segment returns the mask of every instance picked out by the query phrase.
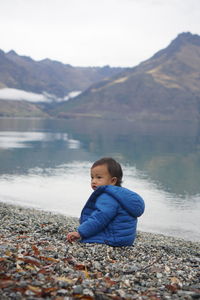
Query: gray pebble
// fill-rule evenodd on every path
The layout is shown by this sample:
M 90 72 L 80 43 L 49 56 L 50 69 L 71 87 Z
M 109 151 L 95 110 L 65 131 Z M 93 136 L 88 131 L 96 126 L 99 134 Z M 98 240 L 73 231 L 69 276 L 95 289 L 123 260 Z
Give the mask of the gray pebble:
M 134 247 L 111 247 L 106 245 L 96 244 L 68 243 L 64 237 L 70 231 L 75 231 L 78 225 L 78 219 L 76 218 L 9 205 L 0 202 L 0 217 L 1 235 L 0 244 L 1 264 L 0 299 L 27 299 L 31 300 L 38 299 L 52 300 L 58 298 L 65 300 L 73 300 L 75 295 L 101 300 L 119 299 L 180 299 L 194 300 L 200 298 L 199 272 L 200 252 L 200 243 L 192 242 L 156 234 L 139 232 Z

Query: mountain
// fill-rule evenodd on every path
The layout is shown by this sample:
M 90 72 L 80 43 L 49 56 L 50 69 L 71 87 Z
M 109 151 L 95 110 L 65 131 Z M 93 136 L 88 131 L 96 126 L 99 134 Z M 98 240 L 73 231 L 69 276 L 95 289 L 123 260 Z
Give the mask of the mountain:
M 12 88 L 21 90 L 40 94 L 44 92 L 60 98 L 63 98 L 73 91 L 83 91 L 91 85 L 103 79 L 114 75 L 123 70 L 123 68 L 113 68 L 108 66 L 100 67 L 74 67 L 68 64 L 64 64 L 60 62 L 47 59 L 36 61 L 29 57 L 19 55 L 13 50 L 7 53 L 1 50 L 0 51 L 0 88 Z
M 27 101 L 19 101 L 13 100 L 15 101 L 9 100 L 10 101 L 2 100 L 0 98 L 0 117 L 34 117 L 47 118 L 50 116 L 45 112 L 38 106 L 34 104 Z
M 73 117 L 78 116 L 106 118 L 113 119 L 148 120 L 200 120 L 200 36 L 187 32 L 180 34 L 172 41 L 168 47 L 158 52 L 152 57 L 133 68 L 126 70 L 111 77 L 94 84 L 76 98 L 58 106 L 51 113 L 60 117 Z
M 122 71 L 125 68 L 113 68 L 108 66 L 100 67 L 76 67 L 47 59 L 39 61 L 35 61 L 29 57 L 19 55 L 13 50 L 7 53 L 1 50 L 0 51 L 0 117 L 47 117 L 49 107 L 53 107 L 60 101 L 66 100 L 73 97 L 88 88 L 92 84 Z M 29 102 L 44 102 L 42 103 L 31 103 Z

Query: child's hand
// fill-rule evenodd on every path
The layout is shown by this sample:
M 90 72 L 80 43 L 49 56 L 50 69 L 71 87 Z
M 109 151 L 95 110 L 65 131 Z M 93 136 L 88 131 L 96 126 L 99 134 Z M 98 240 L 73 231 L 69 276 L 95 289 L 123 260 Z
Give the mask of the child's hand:
M 80 234 L 77 232 L 71 232 L 67 234 L 67 238 L 68 242 L 72 243 L 73 242 L 81 238 Z

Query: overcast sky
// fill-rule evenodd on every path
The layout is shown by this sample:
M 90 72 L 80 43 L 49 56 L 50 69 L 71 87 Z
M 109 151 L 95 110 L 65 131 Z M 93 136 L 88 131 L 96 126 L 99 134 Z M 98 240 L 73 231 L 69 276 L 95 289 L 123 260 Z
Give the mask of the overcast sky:
M 7 52 L 13 49 L 20 55 L 26 55 L 31 57 L 36 60 L 40 60 L 46 58 L 54 59 L 73 66 L 102 66 L 106 65 L 115 66 L 128 66 L 132 67 L 149 58 L 155 53 L 169 45 L 172 40 L 176 38 L 179 33 L 185 32 L 189 32 L 200 35 L 200 0 L 0 0 L 0 49 Z

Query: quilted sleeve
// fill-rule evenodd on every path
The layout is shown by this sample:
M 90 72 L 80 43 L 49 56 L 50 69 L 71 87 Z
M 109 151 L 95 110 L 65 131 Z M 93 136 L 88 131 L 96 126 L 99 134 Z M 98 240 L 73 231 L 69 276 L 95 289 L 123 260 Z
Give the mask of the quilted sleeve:
M 117 201 L 114 198 L 104 193 L 97 198 L 95 206 L 95 209 L 85 222 L 84 222 L 78 227 L 78 231 L 82 238 L 87 238 L 96 234 L 102 231 L 116 215 L 119 205 Z

